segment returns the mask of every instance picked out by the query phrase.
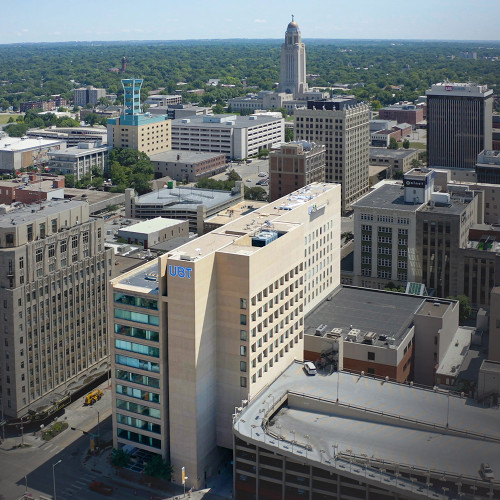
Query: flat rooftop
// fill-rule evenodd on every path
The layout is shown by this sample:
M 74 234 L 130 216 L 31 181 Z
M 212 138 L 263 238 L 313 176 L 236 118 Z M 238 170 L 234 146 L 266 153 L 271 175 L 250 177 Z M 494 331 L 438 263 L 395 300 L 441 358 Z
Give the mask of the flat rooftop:
M 210 208 L 225 203 L 235 196 L 229 191 L 205 189 L 190 187 L 184 187 L 180 186 L 172 189 L 165 188 L 145 194 L 139 197 L 136 206 L 145 205 L 160 205 L 167 206 L 171 209 L 175 209 L 177 206 L 185 210 L 196 210 L 199 205 L 204 205 Z
M 325 332 L 330 332 L 334 328 L 342 329 L 341 335 L 345 338 L 352 329 L 358 330 L 362 333 L 373 332 L 383 336 L 383 341 L 375 340 L 372 345 L 384 345 L 386 340 L 384 337 L 393 339 L 396 345 L 404 339 L 413 321 L 414 315 L 427 299 L 421 297 L 380 290 L 354 287 L 342 285 L 330 299 L 324 301 L 306 316 L 304 330 L 305 334 L 314 335 L 319 325 L 327 325 Z M 360 335 L 359 340 L 363 341 Z
M 167 228 L 186 223 L 186 221 L 175 219 L 158 217 L 140 222 L 127 226 L 120 227 L 119 232 L 131 232 L 147 234 L 159 231 Z
M 224 156 L 225 159 L 225 153 L 218 153 L 198 152 L 175 150 L 171 150 L 169 151 L 150 155 L 150 160 L 154 162 L 157 161 L 169 162 L 190 163 L 195 163 L 212 159 L 218 157 Z
M 382 158 L 403 159 L 414 154 L 418 150 L 414 149 L 407 149 L 401 148 L 396 150 L 394 149 L 381 148 L 373 147 L 369 147 L 369 158 Z
M 63 156 L 68 157 L 74 157 L 83 156 L 91 154 L 98 152 L 105 152 L 109 150 L 108 146 L 104 145 L 90 148 L 80 148 L 76 146 L 57 151 L 50 152 L 49 155 L 52 157 L 59 157 Z
M 458 376 L 462 365 L 469 350 L 471 344 L 472 336 L 474 329 L 469 327 L 459 327 L 456 332 L 435 374 L 454 377 Z
M 154 260 L 144 264 L 143 266 L 137 268 L 121 277 L 120 278 L 120 288 L 124 290 L 128 289 L 134 292 L 149 293 L 154 295 L 158 295 L 158 259 L 154 259 Z
M 342 372 L 309 376 L 305 374 L 302 362 L 293 362 L 279 378 L 252 400 L 234 419 L 233 431 L 247 442 L 259 444 L 264 447 L 273 446 L 276 451 L 318 463 L 328 463 L 331 468 L 349 469 L 349 456 L 385 461 L 434 472 L 459 475 L 480 482 L 479 466 L 483 462 L 488 462 L 497 475 L 500 470 L 500 408 L 485 408 L 469 399 L 430 389 L 424 389 Z M 338 446 L 337 461 L 334 457 L 334 446 Z M 355 472 L 365 475 L 364 469 Z M 268 426 L 265 421 L 270 418 Z M 282 400 L 284 404 L 279 410 Z
M 245 200 L 206 219 L 205 220 L 206 223 L 214 224 L 218 224 L 222 225 L 232 221 L 241 216 L 246 215 L 268 204 L 268 202 L 253 201 L 249 200 Z
M 34 149 L 41 147 L 49 147 L 60 144 L 65 143 L 62 140 L 37 138 L 22 138 L 9 137 L 0 139 L 0 151 L 11 151 L 11 152 L 27 150 Z
M 240 116 L 236 115 L 204 115 L 202 116 L 189 116 L 189 117 L 172 120 L 172 127 L 180 126 L 185 127 L 222 128 L 246 128 L 279 121 L 283 121 L 283 119 L 265 115 Z
M 393 209 L 400 211 L 416 212 L 423 204 L 406 203 L 404 196 L 404 187 L 400 184 L 383 184 L 383 185 L 369 193 L 359 200 L 353 203 L 352 206 L 358 208 L 385 208 L 389 210 Z
M 25 205 L 14 209 L 5 214 L 0 214 L 0 228 L 9 228 L 14 226 L 12 225 L 23 225 L 27 223 L 33 222 L 39 219 L 44 219 L 51 216 L 66 210 L 88 204 L 84 201 L 62 200 L 51 200 L 44 202 L 40 205 L 36 203 L 29 205 Z M 41 205 L 42 210 L 39 209 Z

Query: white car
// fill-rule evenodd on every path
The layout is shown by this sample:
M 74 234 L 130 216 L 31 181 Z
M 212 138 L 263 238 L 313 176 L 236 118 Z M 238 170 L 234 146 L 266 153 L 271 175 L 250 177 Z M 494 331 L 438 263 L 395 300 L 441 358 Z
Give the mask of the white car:
M 488 463 L 481 463 L 480 473 L 484 479 L 490 481 L 494 480 L 494 475 L 493 471 L 489 465 Z
M 265 177 L 268 175 L 264 172 L 261 172 L 257 175 L 260 177 Z

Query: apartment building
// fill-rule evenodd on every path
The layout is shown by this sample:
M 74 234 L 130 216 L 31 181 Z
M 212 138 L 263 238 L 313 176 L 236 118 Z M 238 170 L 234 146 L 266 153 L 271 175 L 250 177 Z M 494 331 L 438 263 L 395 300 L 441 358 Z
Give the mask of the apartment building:
M 251 400 L 296 358 L 301 358 L 303 352 L 304 316 L 338 286 L 340 281 L 340 186 L 315 183 L 232 221 L 160 257 L 156 264 L 149 263 L 112 281 L 111 286 L 114 302 L 110 320 L 113 324 L 113 386 L 117 388 L 113 398 L 114 445 L 119 447 L 129 444 L 168 458 L 174 467 L 174 481 L 179 484 L 181 467 L 186 467 L 189 486 L 199 487 L 211 475 L 216 474 L 221 449 L 232 447 L 232 415 L 243 400 Z
M 263 148 L 270 149 L 284 141 L 284 119 L 270 116 L 256 115 L 247 116 L 225 115 L 206 115 L 172 120 L 172 148 L 178 150 L 224 153 L 228 159 L 243 159 L 257 154 Z
M 108 338 L 106 304 L 107 282 L 110 278 L 112 252 L 104 248 L 103 221 L 89 218 L 89 206 L 85 201 L 47 201 L 36 207 L 23 206 L 0 216 L 0 305 L 3 309 L 0 375 L 3 411 L 6 416 L 19 417 L 48 403 L 56 393 L 61 394 L 78 389 L 106 372 L 108 365 Z
M 272 151 L 269 156 L 270 200 L 273 201 L 284 196 L 289 193 L 314 182 L 325 182 L 325 146 L 305 141 L 297 141 L 289 143 L 282 144 L 279 149 Z
M 307 109 L 297 109 L 295 113 L 295 140 L 304 140 L 325 145 L 326 181 L 340 183 L 342 187 L 342 211 L 346 212 L 354 201 L 369 190 L 369 127 L 370 109 L 368 104 L 358 102 L 353 98 L 339 98 L 326 101 L 308 101 Z
M 100 98 L 106 97 L 106 90 L 103 88 L 96 88 L 92 86 L 86 86 L 88 87 L 78 89 L 74 89 L 74 106 L 84 107 L 88 104 L 95 105 L 98 103 Z

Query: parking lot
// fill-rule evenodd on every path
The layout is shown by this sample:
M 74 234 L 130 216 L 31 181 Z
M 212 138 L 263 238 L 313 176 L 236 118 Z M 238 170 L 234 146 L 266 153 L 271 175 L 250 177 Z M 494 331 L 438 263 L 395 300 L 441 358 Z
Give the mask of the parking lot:
M 221 180 L 227 180 L 226 172 L 233 170 L 241 177 L 245 185 L 249 187 L 255 187 L 260 186 L 256 183 L 267 178 L 269 173 L 269 159 L 261 160 L 254 159 L 251 163 L 243 163 L 239 164 L 235 162 L 230 163 L 228 170 L 224 173 L 219 174 L 213 177 L 214 179 Z M 269 190 L 269 186 L 261 185 L 261 187 L 267 191 Z

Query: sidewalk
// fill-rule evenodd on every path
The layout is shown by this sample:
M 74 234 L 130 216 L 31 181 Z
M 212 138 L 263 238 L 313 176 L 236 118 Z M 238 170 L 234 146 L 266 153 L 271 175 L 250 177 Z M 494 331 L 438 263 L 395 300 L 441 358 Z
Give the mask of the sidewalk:
M 111 464 L 111 460 L 112 449 L 107 449 L 94 456 L 90 456 L 86 454 L 81 456 L 81 461 L 82 465 L 92 472 L 102 474 L 102 481 L 107 484 L 111 485 L 116 490 L 121 488 L 125 488 L 139 498 L 147 498 L 151 500 L 160 500 L 190 498 L 197 500 L 201 499 L 210 500 L 224 500 L 229 499 L 232 497 L 220 496 L 211 491 L 211 488 L 193 491 L 189 494 L 187 489 L 184 497 L 183 487 L 168 482 L 164 489 L 157 489 L 150 485 L 152 483 L 134 481 L 124 476 L 130 471 L 120 469 L 116 470 Z

